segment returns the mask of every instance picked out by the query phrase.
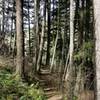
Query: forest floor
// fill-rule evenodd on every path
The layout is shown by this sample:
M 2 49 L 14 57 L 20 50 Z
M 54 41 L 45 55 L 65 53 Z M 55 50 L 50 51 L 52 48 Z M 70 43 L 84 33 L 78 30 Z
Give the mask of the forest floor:
M 0 56 L 0 67 L 5 67 L 9 66 L 12 67 L 14 66 L 14 62 L 13 58 L 9 57 L 11 58 L 7 57 Z
M 40 74 L 38 76 L 39 80 L 39 84 L 42 89 L 43 89 L 45 94 L 47 98 L 47 100 L 63 100 L 62 97 L 63 97 L 61 93 L 58 89 L 59 83 L 59 75 L 56 74 L 58 73 L 53 73 L 51 74 L 48 69 L 42 69 Z M 3 67 L 10 67 L 8 66 L 14 67 L 15 65 L 14 66 L 14 62 L 13 58 L 5 57 L 0 56 L 0 65 L 1 69 Z
M 53 73 L 52 74 L 48 71 L 50 70 L 41 70 L 41 74 L 39 76 L 40 81 L 40 85 L 43 89 L 45 94 L 48 99 L 49 100 L 62 100 L 62 95 L 60 91 L 58 90 L 59 84 L 59 80 L 58 82 L 59 79 L 57 78 L 59 78 L 57 74 Z

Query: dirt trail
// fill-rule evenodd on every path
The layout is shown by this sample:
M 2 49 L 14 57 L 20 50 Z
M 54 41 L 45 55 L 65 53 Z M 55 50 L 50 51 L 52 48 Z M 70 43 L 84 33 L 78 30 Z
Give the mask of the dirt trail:
M 40 85 L 43 89 L 46 96 L 48 100 L 63 100 L 62 97 L 61 93 L 59 92 L 57 88 L 58 84 L 57 79 L 58 78 L 57 75 L 53 74 L 52 74 L 47 70 L 42 70 L 40 76 L 39 74 L 40 81 Z
M 39 77 L 40 88 L 41 86 L 42 88 L 43 89 L 46 96 L 48 100 L 63 100 L 62 97 L 61 93 L 59 92 L 57 86 L 58 88 L 58 78 L 57 74 L 52 74 L 48 71 L 50 70 L 41 70 L 41 72 L 38 77 Z M 9 67 L 14 67 L 14 60 L 8 57 L 4 57 L 0 56 L 0 66 L 1 68 L 9 66 L 7 67 L 11 66 Z

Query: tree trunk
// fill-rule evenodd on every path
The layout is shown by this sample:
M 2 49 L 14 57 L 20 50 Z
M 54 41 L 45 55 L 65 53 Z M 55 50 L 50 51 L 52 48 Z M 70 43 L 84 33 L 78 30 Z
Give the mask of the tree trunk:
M 12 12 L 11 24 L 11 30 L 10 41 L 9 54 L 12 54 L 12 41 L 13 29 L 13 14 Z
M 70 62 L 69 60 L 70 64 L 70 67 L 74 66 L 73 65 L 73 58 L 74 44 L 74 1 L 72 0 L 70 0 Z
M 93 0 L 94 2 L 94 14 L 95 28 L 95 37 L 96 39 L 95 44 L 95 48 L 96 58 L 95 56 L 96 62 L 96 79 L 97 83 L 96 81 L 97 91 L 96 90 L 97 94 L 97 99 L 95 100 L 100 100 L 100 0 Z
M 16 24 L 17 38 L 17 61 L 16 70 L 16 74 L 20 75 L 18 76 L 23 76 L 24 68 L 24 39 L 23 26 L 23 0 L 16 0 Z
M 46 17 L 45 12 L 45 6 L 43 9 L 43 13 L 44 17 L 43 15 L 42 27 L 42 31 L 41 35 L 40 44 L 39 52 L 37 62 L 37 72 L 41 71 L 40 70 L 41 64 L 40 66 L 42 55 L 43 45 L 45 32 L 45 21 Z
M 31 40 L 30 27 L 30 8 L 29 7 L 30 7 L 29 3 L 30 5 L 30 0 L 28 0 L 28 28 L 29 38 L 29 53 L 31 57 Z
M 35 51 L 34 55 L 35 55 L 33 59 L 34 67 L 34 73 L 37 69 L 37 62 L 39 50 L 39 12 L 38 14 L 39 10 L 39 0 L 34 0 L 34 4 L 35 14 L 35 21 L 34 19 L 35 23 L 34 28 L 35 32 L 34 30 L 35 34 L 35 39 L 36 37 L 35 44 Z
M 47 4 L 48 2 L 47 8 L 48 6 L 48 27 L 47 40 L 47 54 L 46 61 L 46 65 L 49 65 L 50 59 L 50 28 L 51 24 L 50 15 L 50 4 L 51 0 L 49 3 L 49 0 L 48 0 Z
M 2 0 L 2 11 L 3 9 L 2 16 L 2 35 L 4 35 L 4 25 L 5 21 L 4 23 L 5 19 L 5 0 Z
M 67 98 L 68 100 L 72 100 L 73 98 L 73 94 L 74 90 L 73 92 L 74 87 L 73 84 L 74 79 L 73 75 L 74 77 L 74 72 L 73 59 L 74 45 L 74 12 L 75 14 L 74 9 L 75 9 L 74 0 L 70 0 L 70 40 L 69 53 L 69 69 L 68 74 L 69 72 L 68 77 L 68 82 L 66 78 L 67 84 Z M 66 73 L 66 75 L 67 75 L 67 74 Z
M 50 72 L 54 71 L 53 70 L 54 58 L 55 58 L 56 50 L 58 39 L 58 32 L 56 36 L 55 43 L 53 53 L 52 60 L 51 61 Z

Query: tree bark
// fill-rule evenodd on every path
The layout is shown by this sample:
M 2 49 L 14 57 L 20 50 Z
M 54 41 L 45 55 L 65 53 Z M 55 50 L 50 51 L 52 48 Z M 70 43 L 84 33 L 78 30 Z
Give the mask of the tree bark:
M 30 7 L 29 9 L 30 5 L 30 0 L 28 0 L 28 27 L 29 39 L 29 53 L 31 57 L 31 40 L 30 27 Z
M 20 75 L 18 76 L 23 76 L 24 70 L 24 39 L 23 26 L 23 0 L 16 0 L 16 25 L 17 39 L 17 61 L 16 70 L 16 74 Z
M 33 59 L 34 67 L 34 72 L 36 72 L 37 68 L 37 62 L 39 50 L 39 12 L 38 14 L 39 10 L 39 0 L 34 0 L 34 4 L 35 14 L 35 21 L 34 19 L 35 23 L 34 28 L 35 32 L 34 30 L 35 34 L 35 39 L 36 37 L 35 44 L 35 51 L 34 55 L 35 55 Z
M 96 63 L 96 82 L 97 80 L 96 84 L 97 90 L 96 92 L 97 96 L 96 100 L 100 100 L 100 1 L 98 0 L 93 0 L 94 6 L 94 15 L 95 29 L 95 39 L 96 37 L 95 45 L 95 49 L 96 57 L 95 55 Z
M 43 9 L 43 13 L 44 17 L 43 15 L 42 26 L 42 31 L 41 35 L 40 44 L 39 52 L 37 62 L 37 72 L 41 71 L 40 70 L 41 64 L 40 66 L 42 55 L 43 45 L 45 32 L 45 21 L 46 17 L 45 12 L 45 6 Z
M 53 53 L 52 60 L 51 61 L 50 72 L 54 71 L 53 70 L 54 59 L 56 54 L 56 50 L 58 39 L 58 32 L 56 36 L 55 43 Z
M 51 0 L 49 3 L 49 0 L 48 0 L 47 4 L 48 2 L 47 8 L 48 6 L 48 26 L 47 39 L 47 54 L 46 61 L 46 65 L 49 65 L 50 59 L 50 29 L 51 25 L 50 14 L 50 4 Z
M 74 1 L 72 0 L 70 0 L 70 52 L 69 50 L 70 54 L 70 62 L 69 60 L 70 64 L 70 67 L 74 66 L 73 65 L 73 58 L 74 44 Z
M 73 59 L 74 45 L 74 19 L 75 11 L 75 7 L 74 0 L 70 0 L 70 39 L 69 52 L 69 67 L 68 74 L 69 72 L 68 77 L 68 79 L 66 79 L 67 83 L 67 98 L 68 100 L 72 100 L 73 98 L 73 94 L 74 90 L 73 92 L 74 86 L 73 87 L 74 83 L 74 79 L 73 75 L 74 77 L 74 72 Z M 66 73 L 66 75 L 67 75 L 67 74 Z
M 2 34 L 0 35 L 4 35 L 4 27 L 5 15 L 5 0 L 2 0 L 2 11 L 3 9 L 2 16 Z

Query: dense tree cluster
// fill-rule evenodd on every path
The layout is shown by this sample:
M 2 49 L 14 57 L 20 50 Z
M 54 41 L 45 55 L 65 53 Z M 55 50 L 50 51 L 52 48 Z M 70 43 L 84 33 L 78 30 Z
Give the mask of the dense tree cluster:
M 85 0 L 1 0 L 0 3 L 0 55 L 12 57 L 16 60 L 16 75 L 18 75 L 22 78 L 26 79 L 26 69 L 30 69 L 33 76 L 41 73 L 43 69 L 48 70 L 51 74 L 55 73 L 57 74 L 59 78 L 59 82 L 58 89 L 63 92 L 68 99 L 69 100 L 73 100 L 73 97 L 78 97 L 78 95 L 84 91 L 88 91 L 89 93 L 94 92 L 96 87 L 97 87 L 97 100 L 100 98 L 99 94 L 99 82 L 99 76 L 100 78 L 99 72 L 100 66 L 99 61 L 100 63 L 99 51 L 100 45 L 99 47 L 100 37 L 99 33 L 100 29 L 100 15 L 99 11 L 100 9 L 100 5 L 99 0 Z M 97 85 L 94 83 L 96 83 L 96 79 L 97 78 Z M 95 66 L 95 62 L 96 60 L 96 67 Z M 30 68 L 29 66 L 28 68 L 29 64 L 30 62 Z M 95 73 L 96 73 L 96 77 L 95 79 Z M 95 55 L 96 55 L 96 59 L 95 60 Z M 97 74 L 96 72 L 96 68 L 97 69 Z M 96 50 L 94 49 L 96 46 Z M 82 100 L 84 99 L 80 99 L 78 100 Z M 87 99 L 85 100 L 89 100 L 91 99 Z M 96 37 L 96 42 L 95 40 Z

